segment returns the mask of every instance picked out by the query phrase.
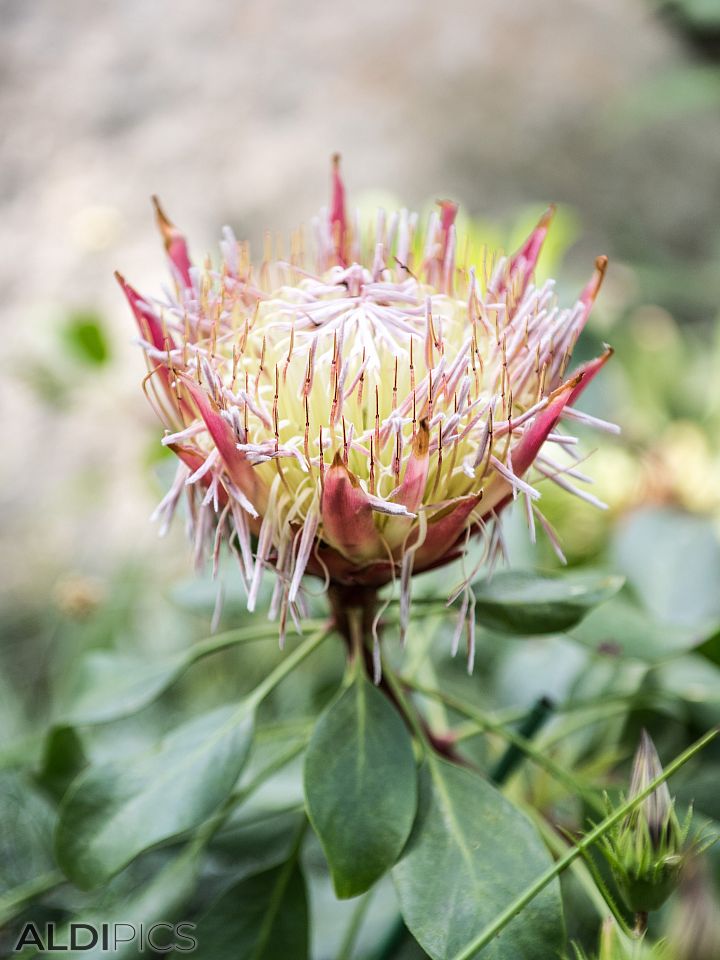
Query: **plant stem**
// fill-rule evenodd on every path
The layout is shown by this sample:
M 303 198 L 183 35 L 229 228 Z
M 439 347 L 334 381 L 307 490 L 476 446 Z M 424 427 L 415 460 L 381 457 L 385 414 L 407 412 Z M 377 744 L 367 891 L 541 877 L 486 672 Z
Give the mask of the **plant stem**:
M 374 890 L 373 888 L 360 898 L 354 910 L 337 955 L 336 960 L 352 960 L 352 957 L 359 932 L 368 910 Z
M 575 860 L 571 865 L 580 885 L 584 890 L 588 898 L 595 907 L 601 920 L 606 918 L 609 910 L 619 927 L 619 935 L 627 940 L 629 932 L 626 922 L 613 899 L 610 895 L 605 884 L 598 884 L 598 879 L 591 867 L 591 860 Z M 568 844 L 556 831 L 551 824 L 547 821 L 535 810 L 529 810 L 528 812 L 551 851 L 557 856 L 562 856 L 567 852 Z
M 373 650 L 373 626 L 378 605 L 377 592 L 374 588 L 334 585 L 329 593 L 334 625 L 345 641 L 352 669 L 356 669 L 359 662 L 363 662 L 368 676 L 375 678 L 378 687 L 388 697 L 422 745 L 430 745 L 439 753 L 456 762 L 463 762 L 454 749 L 454 741 L 433 733 L 423 719 L 406 699 L 399 685 L 394 682 L 386 664 L 381 666 L 378 649 Z
M 233 646 L 279 636 L 277 623 L 268 622 L 226 631 L 200 640 L 182 654 L 181 668 L 185 669 L 208 656 Z M 303 626 L 309 631 L 313 632 L 327 625 L 327 621 L 320 619 L 311 619 L 303 621 Z M 391 616 L 384 621 L 387 626 L 396 625 L 399 621 L 398 616 Z M 427 616 L 427 610 L 423 610 L 423 616 Z
M 452 958 L 452 960 L 470 960 L 496 936 L 529 903 L 557 876 L 579 856 L 596 842 L 613 826 L 628 815 L 664 782 L 716 737 L 720 728 L 713 728 L 670 763 L 662 773 L 648 784 L 646 788 L 617 809 L 597 826 L 550 868 L 543 873 L 518 897 L 489 924 L 481 932 L 475 939 Z
M 183 654 L 184 666 L 189 667 L 205 657 L 233 646 L 278 636 L 278 628 L 277 624 L 269 622 L 227 631 L 206 638 L 196 643 Z M 326 626 L 326 620 L 307 620 L 304 624 L 310 632 L 314 632 Z
M 394 923 L 380 947 L 378 952 L 374 960 L 395 960 L 398 951 L 401 946 L 409 936 L 407 928 L 401 915 L 398 915 Z
M 537 701 L 520 726 L 517 732 L 518 736 L 523 737 L 529 742 L 547 721 L 554 711 L 554 704 L 548 697 L 542 697 Z M 492 780 L 498 784 L 503 784 L 515 770 L 525 755 L 521 747 L 516 743 L 510 743 L 490 774 Z
M 423 686 L 401 676 L 400 681 L 423 695 L 439 699 L 451 709 L 475 722 L 479 728 L 496 734 L 502 737 L 531 759 L 534 763 L 575 794 L 579 795 L 590 805 L 599 811 L 604 812 L 604 808 L 595 793 L 583 785 L 567 770 L 545 755 L 530 740 L 511 730 L 488 715 L 469 704 L 449 694 Z
M 416 738 L 424 754 L 428 752 L 432 745 L 428 730 L 423 724 L 417 712 L 407 699 L 401 684 L 390 669 L 384 664 L 383 671 L 383 679 L 387 685 L 391 698 L 408 724 Z
M 234 807 L 241 802 L 251 793 L 268 777 L 303 749 L 305 742 L 294 745 L 260 771 L 250 784 L 230 795 L 217 813 L 204 823 L 191 842 L 191 847 L 201 850 L 222 825 Z M 318 631 L 284 658 L 280 664 L 241 702 L 238 708 L 238 717 L 244 716 L 248 710 L 254 710 L 262 701 L 281 681 L 328 637 L 331 631 L 327 626 Z
M 219 811 L 203 824 L 191 842 L 198 850 L 204 848 L 221 828 L 234 809 L 243 802 L 268 779 L 305 749 L 306 741 L 293 745 L 260 770 L 252 780 L 245 786 L 239 789 L 229 796 Z
M 290 673 L 326 639 L 332 631 L 331 625 L 325 623 L 322 628 L 308 638 L 291 652 L 285 655 L 280 663 L 248 696 L 244 703 L 253 707 L 258 706 L 281 681 Z

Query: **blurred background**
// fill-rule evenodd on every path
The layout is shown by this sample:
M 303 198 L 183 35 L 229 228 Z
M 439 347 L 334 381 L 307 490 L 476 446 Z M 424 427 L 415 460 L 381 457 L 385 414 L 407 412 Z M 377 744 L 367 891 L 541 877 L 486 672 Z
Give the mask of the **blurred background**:
M 597 494 L 610 505 L 605 515 L 568 498 L 546 511 L 558 526 L 571 563 L 611 560 L 629 570 L 637 511 L 664 510 L 679 522 L 676 543 L 695 561 L 681 590 L 705 577 L 703 617 L 720 616 L 713 578 L 720 570 L 716 531 L 720 512 L 720 5 L 717 0 L 509 0 L 332 4 L 267 0 L 241 3 L 125 0 L 119 3 L 0 0 L 0 280 L 2 455 L 0 462 L 0 721 L 0 748 L 37 728 L 51 714 L 53 698 L 84 650 L 94 648 L 167 652 L 207 633 L 215 589 L 193 578 L 181 522 L 161 541 L 148 519 L 167 482 L 158 426 L 139 386 L 145 370 L 131 318 L 112 275 L 117 268 L 144 293 L 159 292 L 167 271 L 148 200 L 156 192 L 198 256 L 213 251 L 225 222 L 260 249 L 264 230 L 286 234 L 326 202 L 330 154 L 341 152 L 350 200 L 371 208 L 380 200 L 426 210 L 438 196 L 457 199 L 479 233 L 503 247 L 516 243 L 548 201 L 560 206 L 544 269 L 558 275 L 560 299 L 570 304 L 600 252 L 610 256 L 610 270 L 583 348 L 589 356 L 603 340 L 616 347 L 616 358 L 584 402 L 585 409 L 623 424 L 623 437 L 589 436 Z M 653 584 L 657 604 L 669 606 L 667 590 Z M 229 602 L 224 620 L 236 623 L 240 607 Z M 636 561 L 637 587 L 642 594 L 643 562 Z M 636 534 L 654 543 L 655 526 Z M 219 680 L 209 669 L 198 686 Z
M 710 345 L 720 289 L 720 12 L 716 0 L 685 0 L 659 6 L 655 0 L 512 0 L 339 4 L 269 0 L 234 4 L 129 0 L 119 5 L 75 0 L 61 10 L 50 0 L 1 0 L 0 113 L 3 146 L 0 161 L 0 320 L 3 338 L 0 402 L 5 426 L 1 500 L 3 588 L 18 603 L 45 603 L 58 580 L 75 573 L 105 577 L 125 558 L 183 566 L 182 552 L 158 543 L 146 519 L 158 494 L 145 461 L 154 455 L 159 432 L 138 388 L 144 369 L 131 321 L 111 274 L 117 268 L 142 290 L 155 293 L 167 277 L 148 197 L 157 192 L 199 256 L 215 250 L 223 223 L 260 246 L 264 229 L 286 234 L 326 202 L 329 155 L 340 150 L 352 200 L 379 190 L 416 209 L 441 196 L 456 198 L 470 215 L 493 225 L 492 240 L 509 242 L 540 207 L 553 200 L 566 208 L 561 295 L 570 300 L 602 251 L 612 258 L 608 283 L 597 309 L 596 332 L 619 348 L 618 366 L 637 361 L 653 371 L 664 364 L 658 397 L 653 382 L 626 386 L 618 416 L 634 440 L 636 389 L 672 406 L 671 415 L 702 413 L 712 387 L 701 357 L 691 357 L 696 337 Z M 664 411 L 653 410 L 642 439 L 659 440 Z M 702 442 L 694 427 L 691 437 L 675 437 L 696 452 Z

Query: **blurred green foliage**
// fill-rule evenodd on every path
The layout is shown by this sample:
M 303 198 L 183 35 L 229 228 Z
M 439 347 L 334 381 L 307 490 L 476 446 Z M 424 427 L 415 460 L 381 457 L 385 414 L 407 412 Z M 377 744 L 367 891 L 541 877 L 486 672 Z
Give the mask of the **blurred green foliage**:
M 81 362 L 93 366 L 103 366 L 111 359 L 110 348 L 102 318 L 95 311 L 77 311 L 69 316 L 60 331 L 61 338 L 68 351 Z

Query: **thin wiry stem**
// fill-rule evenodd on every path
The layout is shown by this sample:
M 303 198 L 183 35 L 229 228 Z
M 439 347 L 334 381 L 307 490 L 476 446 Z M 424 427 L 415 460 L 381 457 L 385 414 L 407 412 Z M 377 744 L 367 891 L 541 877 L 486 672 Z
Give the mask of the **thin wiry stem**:
M 555 779 L 564 785 L 574 795 L 578 795 L 597 810 L 605 811 L 598 796 L 578 781 L 573 774 L 544 754 L 532 742 L 471 705 L 447 693 L 424 686 L 402 676 L 401 681 L 409 687 L 426 696 L 438 699 L 451 709 L 473 721 L 482 730 L 499 735 L 514 746 Z
M 664 782 L 708 744 L 719 734 L 720 728 L 713 728 L 672 761 L 661 774 L 648 784 L 646 788 L 630 800 L 620 806 L 592 830 L 587 835 L 552 866 L 545 871 L 467 945 L 454 956 L 451 960 L 470 960 L 493 939 L 553 880 L 615 825 L 627 816 Z

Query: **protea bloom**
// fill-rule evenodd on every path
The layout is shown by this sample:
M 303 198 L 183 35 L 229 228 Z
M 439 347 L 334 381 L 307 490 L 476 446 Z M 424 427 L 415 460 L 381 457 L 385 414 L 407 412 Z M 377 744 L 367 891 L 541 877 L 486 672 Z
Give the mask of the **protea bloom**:
M 456 204 L 443 200 L 422 235 L 416 215 L 403 210 L 366 225 L 346 213 L 344 185 L 335 159 L 330 206 L 313 221 L 313 256 L 301 231 L 292 236 L 288 257 L 273 253 L 269 239 L 261 264 L 252 266 L 248 246 L 225 229 L 220 263 L 192 264 L 184 238 L 155 204 L 172 271 L 174 290 L 158 301 L 144 298 L 118 276 L 137 320 L 148 365 L 147 390 L 168 432 L 163 439 L 180 460 L 175 482 L 157 511 L 167 523 L 182 493 L 186 491 L 198 556 L 209 546 L 216 559 L 223 539 L 237 553 L 247 589 L 248 609 L 254 609 L 264 572 L 272 568 L 277 576 L 271 608 L 284 633 L 288 611 L 294 618 L 301 609 L 303 574 L 313 574 L 347 597 L 399 581 L 403 621 L 408 615 L 411 574 L 435 568 L 461 556 L 470 537 L 481 532 L 486 538 L 485 560 L 492 561 L 503 548 L 497 516 L 512 499 L 523 498 L 533 536 L 536 518 L 553 540 L 555 535 L 536 505 L 540 495 L 528 477 L 530 468 L 572 490 L 565 474 L 579 475 L 554 461 L 544 445 L 574 442 L 557 429 L 561 417 L 582 418 L 571 406 L 611 352 L 565 375 L 575 342 L 586 322 L 604 274 L 606 259 L 598 258 L 594 274 L 576 303 L 566 310 L 556 307 L 552 282 L 535 287 L 532 274 L 553 214 L 549 209 L 514 257 L 487 258 L 476 268 L 465 262 L 463 238 L 455 233 Z M 460 585 L 463 619 L 472 603 L 470 577 Z

